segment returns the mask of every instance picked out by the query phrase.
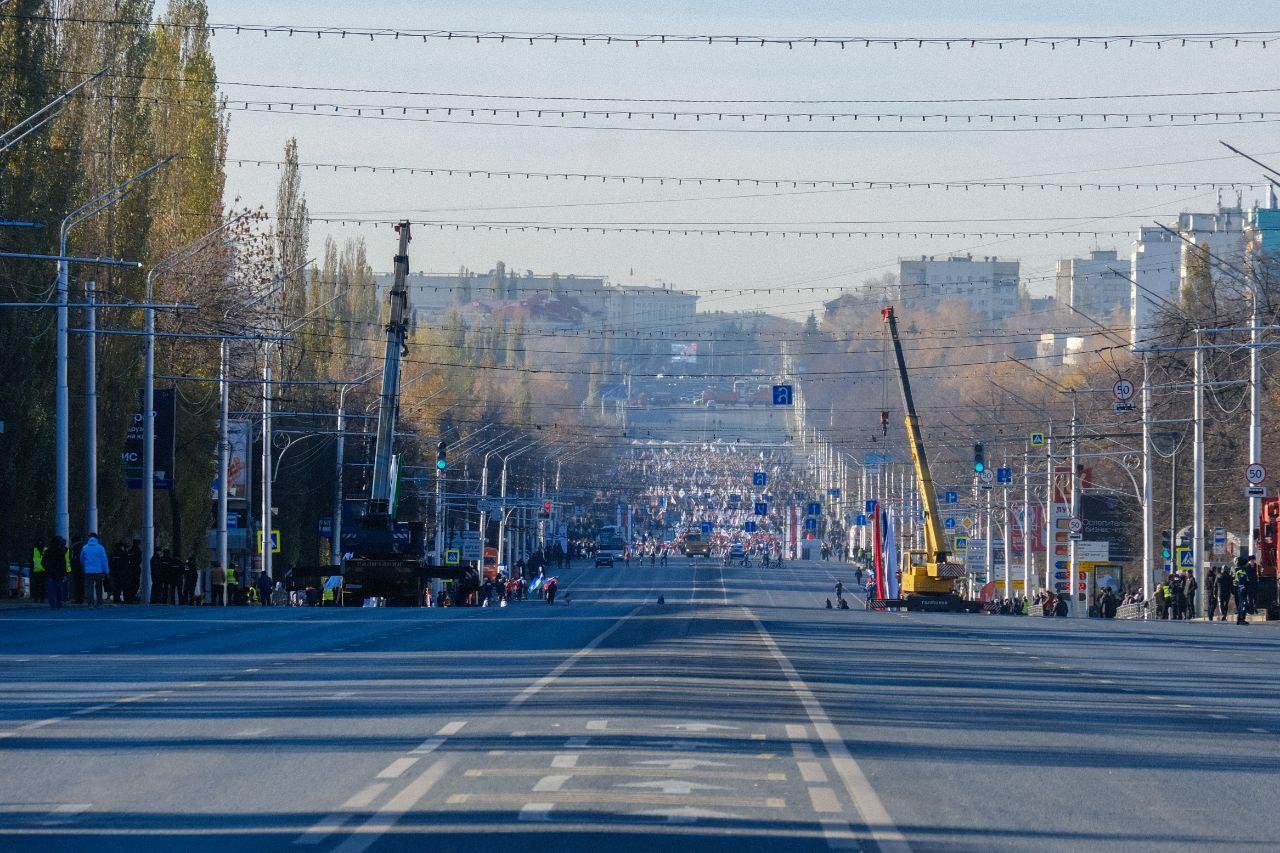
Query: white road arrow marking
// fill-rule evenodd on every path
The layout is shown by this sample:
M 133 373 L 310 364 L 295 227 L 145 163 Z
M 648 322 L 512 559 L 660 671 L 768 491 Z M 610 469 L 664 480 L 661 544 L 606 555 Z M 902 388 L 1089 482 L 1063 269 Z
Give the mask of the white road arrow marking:
M 695 791 L 724 790 L 724 786 L 701 784 L 684 780 L 668 779 L 643 782 L 623 783 L 615 785 L 615 787 L 642 788 L 660 789 L 662 794 L 690 794 Z
M 713 730 L 734 731 L 739 730 L 738 727 L 732 726 L 700 722 L 688 722 L 690 723 L 672 724 L 666 724 L 658 726 L 658 728 L 671 729 L 693 732 L 705 732 Z
M 701 767 L 728 767 L 733 765 L 727 762 L 710 761 L 695 759 L 657 759 L 632 762 L 637 765 L 660 767 L 671 770 L 692 770 Z
M 741 815 L 691 807 L 680 807 L 682 808 L 653 810 L 632 813 L 637 816 L 658 817 L 665 817 L 668 823 L 692 823 L 700 818 L 707 819 L 743 819 Z

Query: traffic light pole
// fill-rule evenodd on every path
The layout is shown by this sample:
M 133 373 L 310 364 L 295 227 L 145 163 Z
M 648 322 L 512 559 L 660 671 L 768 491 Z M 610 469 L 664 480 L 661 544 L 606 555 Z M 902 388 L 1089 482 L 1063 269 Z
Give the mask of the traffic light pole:
M 1145 601 L 1152 600 L 1154 585 L 1153 539 L 1154 527 L 1152 488 L 1153 483 L 1151 431 L 1149 352 L 1145 349 L 1142 354 L 1143 374 L 1143 382 L 1141 392 L 1142 448 L 1142 516 L 1143 538 L 1143 596 Z

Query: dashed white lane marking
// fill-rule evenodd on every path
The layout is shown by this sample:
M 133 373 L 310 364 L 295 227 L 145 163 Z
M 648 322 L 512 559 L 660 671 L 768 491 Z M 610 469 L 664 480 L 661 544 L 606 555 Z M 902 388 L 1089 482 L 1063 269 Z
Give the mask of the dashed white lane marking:
M 377 774 L 376 778 L 383 779 L 396 779 L 420 760 L 420 756 L 407 756 L 395 760 L 385 768 Z
M 820 813 L 835 813 L 841 810 L 840 804 L 833 790 L 828 787 L 810 787 L 808 791 L 814 811 Z
M 577 748 L 585 748 L 590 742 L 590 737 L 576 736 L 575 737 L 571 737 L 566 740 L 565 747 L 570 749 Z
M 568 775 L 550 775 L 542 777 L 532 788 L 533 792 L 558 792 L 571 777 Z
M 241 670 L 247 673 L 259 672 L 261 668 L 255 667 L 252 667 Z
M 343 804 L 341 808 L 345 810 L 353 810 L 367 807 L 384 791 L 389 787 L 390 783 L 374 783 L 369 785 L 353 796 Z
M 554 805 L 553 803 L 546 803 L 530 802 L 523 805 L 518 816 L 518 820 L 523 821 L 550 821 L 550 813 Z
M 346 814 L 334 814 L 324 818 L 308 829 L 292 842 L 296 845 L 318 845 L 351 820 L 352 815 Z
M 554 756 L 551 763 L 551 768 L 562 769 L 568 769 L 576 767 L 580 756 L 576 754 L 563 754 Z
M 860 766 L 848 751 L 843 739 L 816 697 L 803 680 L 754 612 L 747 610 L 763 643 L 777 663 L 789 685 L 804 707 L 817 736 L 824 744 L 830 760 L 874 841 L 883 853 L 909 853 L 911 847 L 897 827 Z
M 824 783 L 828 781 L 828 777 L 818 761 L 797 761 L 802 779 L 807 783 Z
M 466 725 L 466 721 L 452 721 L 437 731 L 436 735 L 440 737 L 447 737 L 456 734 Z
M 1248 727 L 1247 729 L 1250 733 L 1261 734 L 1266 734 L 1267 730 L 1263 728 L 1253 727 Z
M 245 729 L 235 733 L 234 737 L 243 738 L 257 737 L 265 733 L 268 730 L 264 728 L 258 728 L 256 729 Z
M 409 755 L 417 755 L 419 756 L 428 754 L 434 751 L 444 743 L 444 739 L 439 737 L 434 737 L 426 740 L 422 744 L 410 751 Z
M 365 823 L 354 829 L 352 834 L 335 849 L 334 853 L 361 853 L 392 828 L 403 815 L 415 806 L 428 791 L 445 775 L 455 759 L 450 755 L 438 760 L 382 806 Z
M 589 731 L 602 731 L 606 730 L 608 724 L 608 720 L 591 720 L 586 723 L 585 729 Z

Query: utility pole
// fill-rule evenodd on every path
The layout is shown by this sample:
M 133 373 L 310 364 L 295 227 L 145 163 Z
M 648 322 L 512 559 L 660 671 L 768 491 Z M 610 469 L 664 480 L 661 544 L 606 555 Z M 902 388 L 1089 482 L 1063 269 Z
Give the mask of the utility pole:
M 220 345 L 219 391 L 220 401 L 218 456 L 218 480 L 219 484 L 217 530 L 218 564 L 223 574 L 222 604 L 227 607 L 227 569 L 229 562 L 228 521 L 229 479 L 229 461 L 230 457 L 229 436 L 229 354 L 230 342 L 224 338 Z
M 1032 592 L 1031 575 L 1031 559 L 1032 543 L 1030 538 L 1031 534 L 1031 523 L 1032 515 L 1030 511 L 1030 462 L 1031 458 L 1030 443 L 1025 446 L 1024 457 L 1023 496 L 1023 511 L 1021 525 L 1023 541 L 1023 574 L 1024 586 L 1023 597 L 1028 598 Z
M 1250 403 L 1249 460 L 1251 465 L 1262 464 L 1262 460 L 1261 363 L 1261 333 L 1259 307 L 1259 273 L 1255 267 L 1250 274 L 1252 284 L 1251 295 L 1250 344 Z M 1250 496 L 1247 503 L 1249 537 L 1243 548 L 1253 555 L 1258 531 L 1260 505 L 1259 498 Z
M 272 462 L 271 455 L 272 433 L 271 410 L 272 402 L 271 389 L 272 385 L 271 352 L 269 343 L 263 345 L 263 386 L 261 438 L 262 443 L 261 530 L 260 548 L 261 552 L 261 572 L 269 577 L 272 566 L 271 532 L 273 523 L 271 514 L 272 500 Z
M 1081 508 L 1079 475 L 1078 426 L 1077 402 L 1074 393 L 1072 397 L 1073 409 L 1070 439 L 1071 491 L 1071 517 L 1073 525 L 1081 516 Z M 1077 548 L 1077 540 L 1073 531 L 1069 539 L 1069 575 L 1067 600 L 1069 616 L 1079 618 L 1085 615 L 1086 608 L 1080 607 L 1077 588 L 1079 574 Z
M 1151 394 L 1149 350 L 1144 349 L 1142 353 L 1143 381 L 1141 394 L 1142 420 L 1142 516 L 1143 538 L 1143 591 L 1144 601 L 1151 601 L 1154 589 L 1153 535 L 1154 531 L 1153 482 L 1151 428 Z
M 86 283 L 86 327 L 88 331 L 85 356 L 85 381 L 86 501 L 86 532 L 99 532 L 98 507 L 97 408 L 96 364 L 96 282 L 91 280 Z
M 1003 523 L 1004 535 L 1003 539 L 1004 565 L 1003 577 L 1004 581 L 1004 597 L 1012 600 L 1011 559 L 1011 532 L 1009 505 L 1009 485 L 1007 481 L 1003 485 Z M 1002 468 L 1008 468 L 1007 451 L 1002 463 Z
M 1056 541 L 1055 534 L 1057 495 L 1055 489 L 1054 461 L 1052 448 L 1054 439 L 1051 425 L 1046 440 L 1046 507 L 1044 523 L 1045 537 L 1045 591 L 1056 592 L 1054 577 Z
M 1193 492 L 1193 516 L 1191 550 L 1194 575 L 1199 586 L 1203 589 L 1204 495 L 1204 353 L 1201 330 L 1197 329 L 1195 338 L 1196 346 L 1194 353 L 1194 391 Z M 1199 600 L 1205 600 L 1203 594 Z

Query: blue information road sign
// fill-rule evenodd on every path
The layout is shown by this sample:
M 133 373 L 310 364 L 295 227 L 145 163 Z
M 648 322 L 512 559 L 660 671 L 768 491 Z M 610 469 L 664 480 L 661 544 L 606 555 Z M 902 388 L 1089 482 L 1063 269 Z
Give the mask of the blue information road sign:
M 793 403 L 793 387 L 789 384 L 772 385 L 773 404 L 777 406 L 791 406 Z
M 997 483 L 1006 484 L 1012 483 L 1012 469 L 1008 467 L 1001 467 L 997 469 Z
M 865 512 L 868 516 L 875 512 L 875 500 L 867 500 L 865 503 Z
M 828 496 L 835 498 L 839 498 L 841 496 L 841 492 L 840 488 L 836 487 L 831 487 L 827 491 Z
M 812 516 L 816 516 L 821 515 L 822 510 L 821 503 L 817 502 L 809 502 L 807 505 L 807 515 Z
M 754 521 L 745 521 L 743 527 L 744 531 L 748 533 L 756 532 L 757 528 L 757 523 Z
M 814 518 L 805 518 L 805 529 L 811 531 L 816 530 L 817 526 L 817 520 Z
M 758 486 L 767 486 L 767 476 L 766 472 L 755 472 L 753 475 L 753 485 Z
M 856 526 L 861 527 L 865 527 L 867 524 L 867 516 L 862 514 L 856 515 Z
M 713 526 L 711 522 L 705 521 L 701 523 L 701 532 L 705 534 L 711 533 Z
M 956 525 L 956 520 L 953 518 L 946 518 L 944 521 L 944 525 L 945 529 L 950 530 L 955 529 Z
M 945 503 L 952 504 L 958 503 L 958 496 L 957 492 L 953 491 L 947 491 L 945 494 Z
M 766 516 L 768 512 L 768 504 L 763 502 L 756 502 L 754 505 L 754 511 L 757 516 Z

